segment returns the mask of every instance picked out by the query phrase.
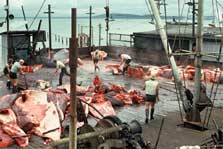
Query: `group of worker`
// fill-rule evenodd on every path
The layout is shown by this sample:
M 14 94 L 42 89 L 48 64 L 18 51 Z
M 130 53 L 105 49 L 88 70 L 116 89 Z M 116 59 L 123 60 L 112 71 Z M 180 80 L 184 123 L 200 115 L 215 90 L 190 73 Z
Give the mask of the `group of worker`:
M 21 68 L 23 66 L 24 62 L 23 58 L 22 60 L 21 58 L 19 61 L 14 62 L 13 59 L 10 58 L 8 61 L 8 62 L 4 68 L 3 73 L 4 71 L 5 76 L 7 77 L 7 81 L 6 85 L 8 89 L 11 89 L 11 84 L 12 86 L 12 93 L 16 93 L 18 90 L 17 86 L 18 84 L 18 73 L 22 74 L 23 76 L 24 74 L 24 73 Z
M 12 85 L 12 93 L 14 93 L 18 92 L 18 73 L 22 75 L 26 74 L 21 69 L 24 63 L 24 61 L 25 60 L 21 59 L 18 61 L 14 62 L 13 59 L 9 58 L 8 62 L 4 68 L 3 72 L 4 74 L 7 78 L 6 87 L 10 90 Z M 70 75 L 67 70 L 65 64 L 62 62 L 57 60 L 53 60 L 56 66 L 56 70 L 55 73 L 57 73 L 59 69 L 61 70 L 59 78 L 59 82 L 58 86 L 61 85 L 62 85 L 62 81 L 64 74 L 70 76 Z
M 144 98 L 145 102 L 145 123 L 147 124 L 149 121 L 149 116 L 151 121 L 152 120 L 154 119 L 155 103 L 157 103 L 159 100 L 159 82 L 156 80 L 154 75 L 151 75 L 151 77 L 145 81 L 143 88 L 144 89 L 146 94 Z M 118 55 L 121 61 L 119 65 L 121 70 L 122 70 L 122 75 L 126 75 L 125 74 L 129 67 L 132 60 L 131 56 L 127 54 L 120 54 Z M 100 70 L 98 65 L 99 57 L 99 51 L 98 49 L 93 51 L 92 58 L 94 65 L 95 71 L 95 73 L 97 69 Z
M 155 103 L 159 101 L 159 85 L 158 81 L 156 81 L 154 76 L 151 76 L 150 79 L 147 79 L 144 84 L 143 89 L 144 89 L 146 94 L 144 98 L 145 102 L 145 123 L 148 123 L 149 119 L 149 115 L 150 116 L 150 120 L 154 119 Z M 14 64 L 12 59 L 9 59 L 7 64 L 4 69 L 4 73 L 7 77 L 7 79 L 8 79 L 6 84 L 8 89 L 10 89 L 11 88 L 11 84 L 12 82 L 12 93 L 16 93 L 17 92 L 17 88 L 18 80 L 17 73 L 24 74 L 24 73 L 21 68 L 24 63 L 24 60 L 20 59 L 18 62 L 14 62 Z M 56 65 L 56 69 L 55 73 L 57 73 L 60 69 L 59 82 L 58 86 L 62 85 L 62 80 L 65 73 L 68 77 L 71 74 L 67 72 L 66 65 L 61 61 L 57 60 L 53 60 L 54 64 Z M 122 69 L 122 73 L 124 76 L 129 67 L 132 60 L 131 56 L 127 54 L 119 54 L 120 60 L 121 61 L 119 65 Z M 92 54 L 92 59 L 94 64 L 94 68 L 95 72 L 100 69 L 98 65 L 99 57 L 99 50 L 94 50 Z

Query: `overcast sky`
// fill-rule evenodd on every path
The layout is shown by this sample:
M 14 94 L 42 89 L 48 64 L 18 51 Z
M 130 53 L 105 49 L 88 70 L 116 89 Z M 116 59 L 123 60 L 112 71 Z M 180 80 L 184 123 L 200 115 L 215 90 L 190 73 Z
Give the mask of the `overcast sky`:
M 54 16 L 70 16 L 71 8 L 76 6 L 78 15 L 81 16 L 86 15 L 89 9 L 90 4 L 93 8 L 93 12 L 96 14 L 103 14 L 104 12 L 104 5 L 105 7 L 106 3 L 108 0 L 77 0 L 65 0 L 46 0 L 46 2 L 40 14 L 40 16 L 47 16 L 42 13 L 47 10 L 47 5 L 50 4 L 52 5 L 52 9 L 55 13 Z M 142 15 L 149 14 L 146 5 L 145 0 L 109 0 L 109 1 L 110 9 L 111 13 L 122 13 L 137 14 Z M 21 5 L 23 5 L 26 13 L 26 16 L 35 16 L 42 3 L 45 0 L 9 0 L 10 6 L 10 12 L 14 14 L 16 16 L 22 16 Z M 186 0 L 166 0 L 166 3 L 168 3 L 167 8 L 167 15 L 177 15 L 178 10 L 177 9 L 177 2 L 180 1 L 183 5 L 183 1 L 188 1 Z M 204 10 L 205 15 L 211 15 L 212 9 L 210 8 L 211 2 L 211 0 L 204 0 L 205 12 Z M 5 16 L 4 6 L 6 2 L 6 0 L 0 0 L 0 16 L 3 17 Z M 187 6 L 185 6 L 184 12 L 187 12 Z M 222 0 L 220 0 L 222 4 Z

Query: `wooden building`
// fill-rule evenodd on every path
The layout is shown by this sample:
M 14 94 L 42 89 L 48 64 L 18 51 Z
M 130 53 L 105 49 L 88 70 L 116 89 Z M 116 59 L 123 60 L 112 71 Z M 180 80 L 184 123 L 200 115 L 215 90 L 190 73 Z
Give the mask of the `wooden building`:
M 168 41 L 173 51 L 176 51 L 180 49 L 187 50 L 191 51 L 193 46 L 196 42 L 194 37 L 192 35 L 192 26 L 190 25 L 168 25 L 167 27 L 167 31 Z M 133 33 L 134 41 L 134 45 L 136 49 L 138 49 L 142 50 L 147 53 L 159 54 L 160 55 L 159 60 L 163 60 L 163 57 L 165 54 L 164 48 L 161 40 L 159 32 L 156 30 L 152 30 L 154 31 L 144 32 L 137 32 Z M 204 27 L 203 30 L 203 46 L 202 51 L 205 53 L 212 53 L 216 55 L 219 53 L 219 49 L 221 48 L 221 42 L 223 35 L 222 28 L 214 27 Z M 218 61 L 216 60 L 218 59 L 214 58 L 203 56 L 205 57 L 202 57 L 203 61 L 214 62 Z M 221 62 L 223 62 L 223 58 L 221 58 Z M 195 37 L 196 35 L 196 29 L 195 31 Z
M 2 46 L 0 49 L 0 69 L 2 70 L 6 64 L 9 57 L 15 59 L 13 60 L 24 59 L 27 64 L 31 63 L 31 61 L 35 56 L 36 50 L 36 46 L 38 42 L 42 42 L 44 45 L 44 43 L 46 40 L 46 35 L 45 31 L 41 31 L 43 30 L 39 31 L 16 31 L 4 32 L 0 33 L 0 34 L 2 38 Z M 8 34 L 8 38 L 7 40 L 7 36 Z

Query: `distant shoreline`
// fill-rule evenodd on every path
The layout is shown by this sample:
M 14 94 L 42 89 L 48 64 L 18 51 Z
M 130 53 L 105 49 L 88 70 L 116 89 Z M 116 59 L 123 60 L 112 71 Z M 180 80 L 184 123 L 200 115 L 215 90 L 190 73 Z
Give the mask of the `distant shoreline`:
M 113 13 L 109 15 L 112 16 L 112 19 L 150 19 L 153 17 L 150 15 L 141 15 L 129 14 L 125 14 Z M 64 16 L 52 16 L 52 19 L 71 19 L 70 15 L 69 17 L 65 16 Z M 101 19 L 105 19 L 105 14 L 100 14 L 102 15 L 98 15 L 92 16 L 92 18 Z M 168 21 L 169 20 L 175 18 L 177 21 L 179 18 L 178 16 L 167 16 Z M 213 20 L 214 17 L 212 16 L 204 16 L 204 20 Z M 87 19 L 90 17 L 88 16 L 78 16 L 77 19 Z M 23 19 L 23 17 L 21 16 L 15 16 L 15 18 Z M 49 17 L 45 17 L 46 16 L 42 17 L 36 17 L 39 18 L 46 19 Z M 0 17 L 0 20 L 4 20 L 6 18 L 4 17 Z M 35 18 L 30 16 L 25 18 L 28 18 L 26 19 Z M 180 17 L 181 20 L 182 19 L 186 19 L 186 17 Z M 161 16 L 162 19 L 164 19 L 164 16 Z M 187 18 L 190 19 L 192 19 L 192 17 Z

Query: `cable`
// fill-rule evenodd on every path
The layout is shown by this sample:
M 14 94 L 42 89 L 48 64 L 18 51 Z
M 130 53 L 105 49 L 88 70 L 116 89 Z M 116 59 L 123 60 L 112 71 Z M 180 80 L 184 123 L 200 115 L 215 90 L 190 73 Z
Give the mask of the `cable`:
M 46 1 L 47 0 L 43 0 L 43 1 L 38 11 L 37 12 L 37 13 L 34 18 L 29 27 L 29 30 L 31 28 L 34 22 L 38 16 L 44 5 Z
M 150 16 L 152 20 L 149 22 L 154 23 L 153 19 L 154 21 L 154 16 L 152 14 L 147 0 L 145 0 L 148 11 Z
M 219 83 L 219 79 L 216 87 L 216 88 L 214 97 L 212 103 L 213 101 L 213 104 L 210 110 L 210 112 L 208 116 L 207 118 L 207 116 L 209 109 L 207 108 L 205 116 L 204 123 L 206 122 L 206 117 L 207 119 L 208 117 L 206 126 L 208 126 L 212 111 L 213 111 L 214 103 L 218 89 Z M 219 54 L 217 59 L 217 63 L 220 63 L 222 50 L 223 40 L 222 38 L 221 41 L 221 42 L 219 50 Z M 210 97 L 209 98 L 211 99 L 213 92 L 215 84 L 213 80 L 213 83 L 211 89 Z M 218 7 L 217 0 L 216 1 L 216 5 L 218 20 L 219 18 L 219 11 Z M 214 77 L 216 79 L 218 71 L 218 69 L 216 69 Z M 219 27 L 220 33 L 222 33 L 221 27 Z M 220 26 L 220 22 L 218 21 L 219 22 L 219 26 Z M 221 77 L 221 72 L 220 75 L 219 77 Z
M 34 18 L 28 29 L 29 31 L 32 26 L 34 22 L 38 16 L 44 5 L 46 1 L 47 0 L 43 0 L 43 1 L 38 11 L 37 12 L 37 13 Z M 26 40 L 22 40 L 22 39 L 14 46 L 16 47 L 20 47 L 24 45 L 25 43 L 26 45 Z M 30 47 L 29 46 L 29 48 L 30 48 Z

